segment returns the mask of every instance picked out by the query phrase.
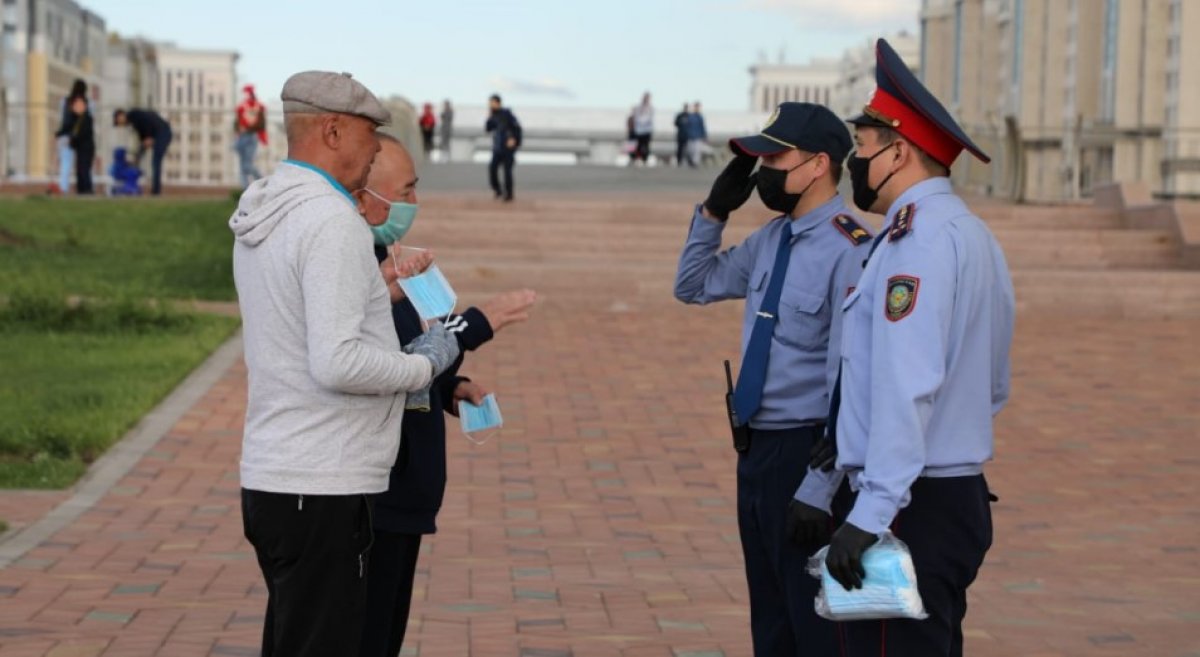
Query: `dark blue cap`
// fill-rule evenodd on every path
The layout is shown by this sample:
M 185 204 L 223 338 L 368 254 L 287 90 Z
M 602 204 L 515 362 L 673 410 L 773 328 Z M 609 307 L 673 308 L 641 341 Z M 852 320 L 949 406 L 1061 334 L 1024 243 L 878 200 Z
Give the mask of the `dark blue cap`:
M 969 138 L 949 113 L 912 73 L 892 47 L 882 38 L 876 43 L 876 91 L 861 115 L 849 119 L 849 123 L 861 126 L 890 128 L 904 136 L 946 167 L 950 166 L 964 148 L 984 162 L 990 162 L 990 158 Z
M 779 105 L 758 135 L 730 139 L 730 148 L 736 152 L 758 157 L 780 153 L 790 149 L 797 149 L 812 153 L 825 153 L 835 162 L 842 162 L 852 148 L 852 141 L 845 123 L 826 107 L 817 104 L 796 102 L 786 102 Z

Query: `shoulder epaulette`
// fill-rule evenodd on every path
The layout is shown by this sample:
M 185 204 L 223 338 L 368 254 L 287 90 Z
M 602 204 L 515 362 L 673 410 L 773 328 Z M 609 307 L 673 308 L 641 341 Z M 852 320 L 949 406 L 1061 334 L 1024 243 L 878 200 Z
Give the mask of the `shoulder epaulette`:
M 894 217 L 889 230 L 888 241 L 892 242 L 900 240 L 911 232 L 916 210 L 915 204 L 909 204 L 899 209 Z
M 848 239 L 856 245 L 865 243 L 871 239 L 871 234 L 851 216 L 847 214 L 839 214 L 831 221 L 837 229 Z

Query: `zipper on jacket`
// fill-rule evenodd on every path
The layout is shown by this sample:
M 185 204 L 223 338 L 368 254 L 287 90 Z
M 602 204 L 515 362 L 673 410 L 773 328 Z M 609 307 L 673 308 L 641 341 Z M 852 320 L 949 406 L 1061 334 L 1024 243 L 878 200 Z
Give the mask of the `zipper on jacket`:
M 304 497 L 301 493 L 299 496 L 298 494 L 298 510 L 302 510 L 303 508 L 303 501 Z

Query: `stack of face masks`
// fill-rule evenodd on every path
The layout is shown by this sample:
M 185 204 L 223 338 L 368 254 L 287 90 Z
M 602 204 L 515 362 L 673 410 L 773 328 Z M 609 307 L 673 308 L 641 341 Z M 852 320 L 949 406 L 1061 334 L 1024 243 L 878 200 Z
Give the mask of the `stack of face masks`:
M 457 299 L 454 291 L 435 263 L 422 273 L 406 278 L 400 278 L 397 282 L 422 319 L 427 321 L 447 316 L 452 312 Z
M 460 400 L 459 405 L 459 413 L 461 429 L 463 433 L 468 439 L 477 444 L 482 444 L 497 430 L 503 425 L 503 420 L 497 403 L 494 394 L 489 394 L 484 397 L 482 405 L 477 406 L 466 400 Z
M 822 585 L 815 601 L 815 610 L 821 617 L 835 621 L 895 618 L 923 619 L 927 617 L 917 586 L 915 571 L 910 553 L 906 545 L 889 532 L 884 532 L 878 542 L 863 552 L 862 563 L 867 575 L 862 582 L 862 588 L 848 591 L 831 576 L 824 562 L 828 547 L 822 548 L 809 561 L 809 573 L 821 580 Z

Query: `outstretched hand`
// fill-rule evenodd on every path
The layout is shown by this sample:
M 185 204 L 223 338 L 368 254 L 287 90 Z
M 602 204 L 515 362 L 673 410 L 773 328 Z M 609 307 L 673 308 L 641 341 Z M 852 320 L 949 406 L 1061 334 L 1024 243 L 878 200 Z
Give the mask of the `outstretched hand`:
M 499 294 L 482 303 L 479 307 L 494 333 L 498 332 L 503 326 L 524 321 L 529 318 L 530 310 L 537 298 L 536 292 L 529 289 L 520 289 Z

